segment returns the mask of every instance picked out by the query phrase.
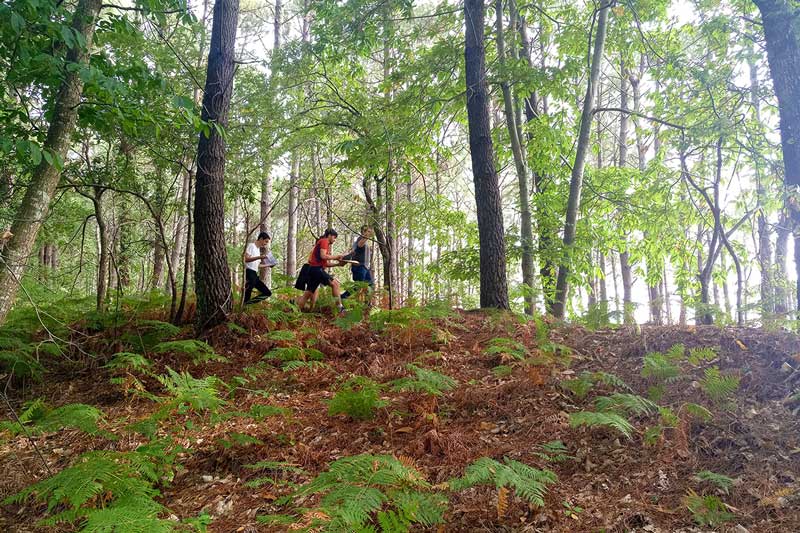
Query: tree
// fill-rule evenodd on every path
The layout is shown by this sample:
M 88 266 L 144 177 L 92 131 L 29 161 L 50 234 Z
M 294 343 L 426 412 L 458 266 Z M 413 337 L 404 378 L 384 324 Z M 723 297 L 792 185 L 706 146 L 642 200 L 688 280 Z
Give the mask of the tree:
M 208 126 L 200 135 L 198 146 L 194 217 L 195 229 L 194 251 L 196 260 L 195 281 L 197 300 L 196 326 L 202 330 L 223 322 L 232 306 L 231 284 L 224 233 L 224 180 L 226 145 L 221 131 L 226 125 L 232 93 L 235 68 L 234 52 L 239 10 L 239 0 L 219 0 L 214 4 L 213 21 L 201 120 Z
M 795 250 L 800 244 L 800 202 L 797 197 L 800 186 L 800 101 L 800 6 L 794 0 L 753 0 L 761 12 L 769 65 L 779 109 L 784 171 L 784 183 L 789 195 L 788 204 L 793 221 L 795 238 Z M 800 278 L 798 278 L 796 308 L 800 312 Z M 795 252 L 796 266 L 800 272 L 800 252 Z
M 494 165 L 489 113 L 489 97 L 486 83 L 484 29 L 485 8 L 482 0 L 465 0 L 465 61 L 469 139 L 477 213 L 480 248 L 480 307 L 509 308 L 505 260 L 505 240 L 500 193 L 497 174 Z
M 572 170 L 563 239 L 564 250 L 557 278 L 555 304 L 553 308 L 553 314 L 558 318 L 564 318 L 568 287 L 568 276 L 570 268 L 570 260 L 571 248 L 575 240 L 577 219 L 579 211 L 584 167 L 590 141 L 594 102 L 603 54 L 610 3 L 604 0 L 598 11 L 597 26 L 589 78 L 581 116 L 580 128 L 576 151 L 575 160 Z
M 0 272 L 0 324 L 4 321 L 15 299 L 19 284 L 34 246 L 38 232 L 49 211 L 51 199 L 58 184 L 63 164 L 70 146 L 70 137 L 74 129 L 84 84 L 81 67 L 88 63 L 96 22 L 101 6 L 101 0 L 80 0 L 75 9 L 71 27 L 75 35 L 79 35 L 84 42 L 74 41 L 66 56 L 65 72 L 56 97 L 52 118 L 40 156 L 41 160 L 37 165 L 11 230 L 14 237 L 5 247 L 0 258 L 4 268 Z

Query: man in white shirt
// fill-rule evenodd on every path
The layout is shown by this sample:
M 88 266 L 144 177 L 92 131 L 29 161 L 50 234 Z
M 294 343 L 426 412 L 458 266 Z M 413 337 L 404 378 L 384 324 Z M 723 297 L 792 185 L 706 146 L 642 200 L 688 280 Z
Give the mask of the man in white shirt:
M 245 253 L 244 261 L 246 265 L 246 279 L 244 301 L 245 304 L 252 304 L 262 301 L 271 296 L 271 291 L 261 280 L 258 273 L 259 265 L 261 261 L 270 257 L 269 252 L 262 255 L 260 249 L 268 245 L 271 239 L 268 233 L 264 232 L 260 232 L 255 242 L 248 244 Z M 259 296 L 251 298 L 252 292 L 254 288 L 260 292 Z M 276 262 L 274 262 L 265 266 L 274 267 Z

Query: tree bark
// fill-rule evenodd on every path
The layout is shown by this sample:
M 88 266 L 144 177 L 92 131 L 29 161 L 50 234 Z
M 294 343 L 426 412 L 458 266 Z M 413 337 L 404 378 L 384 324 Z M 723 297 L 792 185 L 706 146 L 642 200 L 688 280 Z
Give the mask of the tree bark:
M 290 178 L 288 201 L 287 228 L 287 238 L 286 273 L 288 278 L 293 278 L 297 269 L 297 241 L 298 219 L 298 194 L 299 170 L 300 166 L 298 153 L 292 153 L 291 161 Z M 287 283 L 291 284 L 293 282 L 289 281 Z
M 484 32 L 485 7 L 482 0 L 465 0 L 465 59 L 467 106 L 469 139 L 478 220 L 480 251 L 480 307 L 509 308 L 505 258 L 505 241 L 499 183 L 493 160 L 493 151 L 489 118 L 489 99 L 486 81 Z
M 530 206 L 530 195 L 528 185 L 528 172 L 524 147 L 520 137 L 515 108 L 510 86 L 507 80 L 503 78 L 501 82 L 507 130 L 509 134 L 519 190 L 520 224 L 522 256 L 521 260 L 522 276 L 523 283 L 526 287 L 524 312 L 532 317 L 534 310 L 533 294 L 531 292 L 534 282 L 534 268 L 532 222 Z M 499 66 L 502 72 L 505 65 L 505 44 L 503 22 L 503 0 L 496 0 L 496 16 L 497 50 Z M 511 35 L 514 35 L 516 11 L 512 5 L 510 12 L 510 21 Z M 516 59 L 516 54 L 512 52 L 512 59 Z
M 223 322 L 232 307 L 231 285 L 224 234 L 224 178 L 226 145 L 216 126 L 225 127 L 232 93 L 235 68 L 234 53 L 239 7 L 239 0 L 217 0 L 213 12 L 213 22 L 201 119 L 212 125 L 209 134 L 201 133 L 198 144 L 197 169 L 194 210 L 195 228 L 194 250 L 195 254 L 195 283 L 197 298 L 196 326 L 201 331 Z
M 62 172 L 44 158 L 35 169 L 11 229 L 13 237 L 5 246 L 0 260 L 3 264 L 0 270 L 0 325 L 4 321 L 15 299 L 21 279 L 34 246 L 38 232 L 49 211 L 50 203 Z M 71 22 L 72 31 L 82 36 L 86 44 L 85 48 L 77 45 L 68 50 L 65 63 L 67 67 L 56 98 L 52 120 L 42 149 L 64 162 L 66 158 L 70 143 L 70 136 L 74 128 L 83 90 L 82 69 L 71 67 L 86 65 L 89 59 L 95 25 L 101 6 L 101 0 L 79 0 Z
M 576 154 L 571 176 L 563 239 L 563 251 L 559 267 L 553 311 L 555 317 L 563 319 L 568 295 L 568 275 L 570 268 L 572 248 L 575 239 L 577 222 L 579 214 L 584 169 L 586 156 L 588 152 L 596 91 L 603 54 L 610 4 L 604 0 L 599 9 L 597 25 L 597 34 L 595 38 L 591 69 L 581 115 L 580 130 L 576 150 Z

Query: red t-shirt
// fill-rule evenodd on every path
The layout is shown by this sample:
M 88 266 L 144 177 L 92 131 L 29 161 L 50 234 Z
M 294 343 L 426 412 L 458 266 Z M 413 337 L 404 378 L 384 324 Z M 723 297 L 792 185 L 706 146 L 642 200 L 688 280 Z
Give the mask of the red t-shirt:
M 328 254 L 330 249 L 330 243 L 327 237 L 323 237 L 317 241 L 310 255 L 308 260 L 308 264 L 313 267 L 325 267 L 325 262 L 322 258 L 321 250 L 322 252 L 323 248 Z

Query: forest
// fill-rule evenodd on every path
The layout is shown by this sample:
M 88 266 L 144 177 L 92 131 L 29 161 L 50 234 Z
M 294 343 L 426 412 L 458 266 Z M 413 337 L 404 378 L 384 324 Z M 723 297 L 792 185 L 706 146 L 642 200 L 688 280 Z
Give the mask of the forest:
M 20 532 L 161 533 L 176 531 L 452 532 L 511 531 L 787 532 L 800 530 L 800 6 L 796 0 L 213 0 L 4 0 L 0 5 L 0 473 L 0 530 Z

